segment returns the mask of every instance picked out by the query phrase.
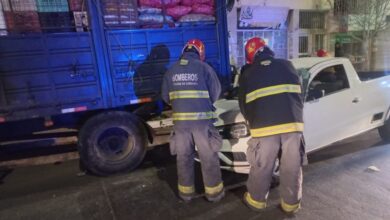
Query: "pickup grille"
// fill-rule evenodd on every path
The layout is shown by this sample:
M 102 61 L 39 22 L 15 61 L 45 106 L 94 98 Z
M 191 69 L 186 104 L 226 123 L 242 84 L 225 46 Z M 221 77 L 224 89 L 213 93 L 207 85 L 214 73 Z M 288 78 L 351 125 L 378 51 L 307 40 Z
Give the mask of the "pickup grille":
M 232 161 L 235 162 L 245 162 L 247 161 L 246 154 L 243 152 L 223 152 L 221 153 Z

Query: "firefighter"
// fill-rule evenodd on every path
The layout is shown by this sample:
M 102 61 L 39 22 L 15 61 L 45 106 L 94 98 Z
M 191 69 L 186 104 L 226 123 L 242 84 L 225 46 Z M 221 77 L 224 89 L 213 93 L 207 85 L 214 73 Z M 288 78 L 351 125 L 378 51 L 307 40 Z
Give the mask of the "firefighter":
M 178 189 L 180 198 L 186 202 L 190 202 L 195 193 L 194 182 L 194 159 L 196 155 L 195 146 L 196 145 L 201 163 L 201 167 L 206 197 L 210 202 L 216 202 L 222 199 L 225 193 L 220 170 L 218 152 L 222 146 L 222 139 L 217 130 L 213 125 L 216 117 L 215 116 L 213 103 L 218 99 L 221 92 L 221 86 L 218 78 L 214 70 L 209 65 L 204 62 L 205 58 L 205 47 L 202 41 L 196 39 L 192 39 L 184 46 L 180 60 L 169 69 L 164 76 L 162 88 L 162 97 L 164 101 L 172 106 L 174 127 L 170 142 L 171 155 L 177 155 Z
M 287 213 L 294 213 L 299 209 L 302 195 L 302 164 L 304 157 L 303 134 L 303 120 L 302 111 L 303 105 L 300 81 L 295 69 L 289 61 L 274 58 L 274 54 L 262 39 L 255 37 L 248 41 L 245 48 L 247 61 L 250 65 L 240 79 L 239 100 L 240 109 L 250 127 L 251 138 L 248 142 L 247 157 L 251 167 L 247 183 L 247 191 L 244 195 L 244 202 L 250 208 L 256 211 L 265 209 L 276 159 L 281 151 L 280 166 L 280 183 L 281 209 Z

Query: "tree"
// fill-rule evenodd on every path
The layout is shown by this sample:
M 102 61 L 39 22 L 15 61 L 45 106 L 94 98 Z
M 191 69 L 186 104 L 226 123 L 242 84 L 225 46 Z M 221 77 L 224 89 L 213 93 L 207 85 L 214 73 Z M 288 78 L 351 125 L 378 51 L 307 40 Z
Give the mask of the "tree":
M 363 42 L 363 46 L 364 54 L 367 60 L 366 64 L 365 69 L 372 69 L 375 65 L 375 54 L 376 50 L 375 45 L 377 36 L 379 32 L 385 30 L 387 26 L 386 18 L 390 11 L 390 0 L 348 0 L 349 3 L 347 7 L 348 9 L 349 28 L 357 32 L 351 32 L 355 38 L 359 39 Z M 360 36 L 352 33 L 361 32 Z
M 386 18 L 390 13 L 390 0 L 316 0 L 322 5 L 326 5 L 333 10 L 334 16 L 338 17 L 341 25 L 345 25 L 345 29 L 349 31 L 351 37 L 355 40 L 362 42 L 364 54 L 366 61 L 364 69 L 373 69 L 375 65 L 376 39 L 379 32 L 385 30 L 387 26 Z M 345 23 L 341 22 L 342 19 Z

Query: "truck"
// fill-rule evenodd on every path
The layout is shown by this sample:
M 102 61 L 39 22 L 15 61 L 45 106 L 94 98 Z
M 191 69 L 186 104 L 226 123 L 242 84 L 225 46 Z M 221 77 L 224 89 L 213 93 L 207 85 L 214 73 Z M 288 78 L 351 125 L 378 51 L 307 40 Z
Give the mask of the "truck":
M 303 133 L 306 144 L 306 153 L 310 153 L 350 137 L 355 136 L 374 129 L 378 129 L 380 135 L 384 141 L 390 141 L 390 71 L 356 72 L 349 59 L 345 58 L 299 58 L 291 60 L 302 80 L 304 107 L 303 111 L 305 128 Z M 223 147 L 219 153 L 221 168 L 239 173 L 249 173 L 250 166 L 246 159 L 247 141 L 251 138 L 249 129 L 243 116 L 240 112 L 237 98 L 233 96 L 231 99 L 219 100 L 216 104 L 218 119 L 216 125 L 223 137 Z
M 59 0 L 62 4 L 49 6 L 43 1 L 38 0 L 18 1 L 1 1 L 3 15 L 7 27 L 3 27 L 0 34 L 0 141 L 20 140 L 26 138 L 33 138 L 36 132 L 64 128 L 76 130 L 78 138 L 78 149 L 81 162 L 87 170 L 97 175 L 108 175 L 119 172 L 132 170 L 140 164 L 145 154 L 147 145 L 153 143 L 155 130 L 146 121 L 159 116 L 161 110 L 167 108 L 161 102 L 159 96 L 163 74 L 170 65 L 179 59 L 184 45 L 189 39 L 198 38 L 206 44 L 206 62 L 210 64 L 217 73 L 224 89 L 229 88 L 231 72 L 229 63 L 226 6 L 226 1 L 211 1 L 209 8 L 213 8 L 214 15 L 203 20 L 190 19 L 182 21 L 167 15 L 168 7 L 164 2 L 169 2 L 169 7 L 176 7 L 179 1 L 95 0 L 80 1 Z M 152 14 L 143 15 L 142 19 L 157 19 L 158 23 L 138 23 L 145 11 Z M 141 3 L 157 2 L 156 7 L 143 7 Z

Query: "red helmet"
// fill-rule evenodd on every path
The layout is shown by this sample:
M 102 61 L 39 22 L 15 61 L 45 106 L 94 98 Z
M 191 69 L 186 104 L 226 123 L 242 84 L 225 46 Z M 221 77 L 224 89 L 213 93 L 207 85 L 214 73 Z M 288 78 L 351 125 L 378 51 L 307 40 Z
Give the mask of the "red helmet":
M 317 56 L 320 57 L 325 57 L 329 56 L 328 52 L 324 49 L 319 49 L 317 52 Z
M 205 59 L 205 46 L 203 42 L 201 40 L 197 39 L 190 39 L 184 47 L 182 53 L 186 48 L 190 48 L 189 49 L 193 47 L 196 49 L 200 56 L 200 58 L 203 62 Z
M 257 52 L 262 51 L 263 51 L 266 45 L 265 41 L 262 39 L 258 37 L 254 37 L 250 39 L 246 42 L 245 49 L 246 61 L 248 64 L 252 64 L 254 60 L 254 58 Z

